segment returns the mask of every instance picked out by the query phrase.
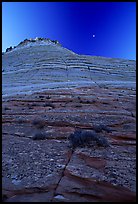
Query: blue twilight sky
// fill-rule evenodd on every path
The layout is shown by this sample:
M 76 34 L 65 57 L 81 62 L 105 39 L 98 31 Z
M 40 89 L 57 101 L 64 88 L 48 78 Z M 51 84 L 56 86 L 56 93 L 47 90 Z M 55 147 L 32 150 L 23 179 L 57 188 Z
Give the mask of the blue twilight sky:
M 49 38 L 52 40 L 57 40 L 65 47 L 79 54 L 83 54 L 108 57 L 130 59 L 136 59 L 136 2 L 2 2 L 2 52 L 8 47 L 17 45 L 21 40 L 22 42 L 25 38 L 29 38 L 42 37 Z

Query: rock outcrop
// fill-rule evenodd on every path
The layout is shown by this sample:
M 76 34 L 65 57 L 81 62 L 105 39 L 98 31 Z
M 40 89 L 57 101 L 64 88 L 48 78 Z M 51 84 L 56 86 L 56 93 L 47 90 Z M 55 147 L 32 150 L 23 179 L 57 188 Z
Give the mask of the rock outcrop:
M 6 52 L 8 52 L 12 50 L 13 49 L 11 45 L 10 47 L 6 49 Z M 3 52 L 3 54 L 4 54 L 4 53 Z
M 27 40 L 2 56 L 3 69 L 2 78 L 2 176 L 2 190 L 4 202 L 94 202 L 136 202 L 136 89 L 135 85 L 136 65 L 135 61 L 130 60 L 106 58 L 93 56 L 79 55 L 50 41 L 46 41 L 38 38 L 33 42 Z M 78 146 L 73 150 L 69 144 L 69 136 L 79 129 L 87 131 L 92 131 L 96 136 L 105 138 L 109 145 L 105 146 L 99 146 L 94 143 L 92 145 Z

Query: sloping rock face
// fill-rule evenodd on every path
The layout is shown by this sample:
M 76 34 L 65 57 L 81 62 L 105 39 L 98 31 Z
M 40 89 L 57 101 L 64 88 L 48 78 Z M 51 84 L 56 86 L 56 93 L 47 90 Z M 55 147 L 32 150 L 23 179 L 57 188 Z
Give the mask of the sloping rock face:
M 113 202 L 136 202 L 136 197 L 136 104 L 135 97 L 136 93 L 135 82 L 135 76 L 136 66 L 135 61 L 128 60 L 79 55 L 51 41 L 36 39 L 38 40 L 26 41 L 10 51 L 2 55 L 3 70 L 2 75 L 2 117 L 2 189 L 4 202 Z M 71 147 L 68 139 L 69 135 L 79 129 L 93 131 L 99 137 L 104 137 L 109 143 L 108 147 L 99 146 L 95 143 L 74 148 Z

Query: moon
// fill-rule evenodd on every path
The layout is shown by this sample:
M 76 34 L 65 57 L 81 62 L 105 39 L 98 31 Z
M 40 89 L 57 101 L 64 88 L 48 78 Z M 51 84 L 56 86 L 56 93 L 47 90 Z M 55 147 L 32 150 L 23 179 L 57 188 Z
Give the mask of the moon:
M 93 39 L 95 37 L 94 33 L 93 35 Z

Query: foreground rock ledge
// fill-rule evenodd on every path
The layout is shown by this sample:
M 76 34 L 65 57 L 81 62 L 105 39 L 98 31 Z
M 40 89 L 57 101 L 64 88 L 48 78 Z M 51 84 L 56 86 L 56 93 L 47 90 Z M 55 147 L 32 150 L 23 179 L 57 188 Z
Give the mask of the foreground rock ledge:
M 64 89 L 47 91 L 40 93 L 36 93 L 28 96 L 14 97 L 8 100 L 3 101 L 3 123 L 2 166 L 3 170 L 2 177 L 3 197 L 5 202 L 31 202 L 35 201 L 42 202 L 62 202 L 75 202 L 114 201 L 118 202 L 127 201 L 135 201 L 135 193 L 136 173 L 135 164 L 136 154 L 135 111 L 135 96 L 131 97 L 133 93 L 128 89 L 124 90 L 126 94 L 119 95 L 121 90 L 113 88 L 105 89 L 94 87 L 84 87 L 66 90 Z M 105 130 L 98 134 L 105 136 L 110 144 L 108 148 L 95 146 L 89 147 L 79 147 L 72 151 L 69 146 L 68 136 L 78 128 L 93 130 L 97 124 L 103 124 L 114 131 L 107 133 Z M 46 134 L 46 140 L 32 140 L 35 133 L 41 133 Z M 96 95 L 99 97 L 94 97 Z

